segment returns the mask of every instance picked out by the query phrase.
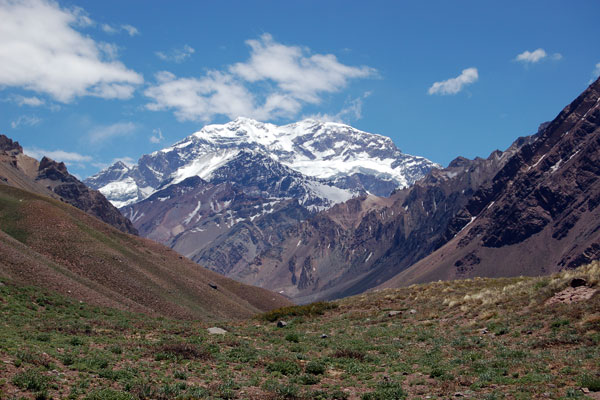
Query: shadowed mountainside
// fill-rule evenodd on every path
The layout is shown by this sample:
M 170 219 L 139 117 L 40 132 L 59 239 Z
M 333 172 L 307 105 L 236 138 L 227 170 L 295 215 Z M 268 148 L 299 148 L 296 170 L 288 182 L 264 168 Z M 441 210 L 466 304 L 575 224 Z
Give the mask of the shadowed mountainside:
M 483 185 L 449 223 L 445 236 L 451 239 L 445 246 L 387 282 L 382 286 L 390 287 L 434 280 L 479 276 L 491 277 L 546 274 L 567 268 L 573 268 L 600 258 L 600 168 L 600 80 L 597 80 L 555 118 L 536 140 L 522 147 L 487 184 Z

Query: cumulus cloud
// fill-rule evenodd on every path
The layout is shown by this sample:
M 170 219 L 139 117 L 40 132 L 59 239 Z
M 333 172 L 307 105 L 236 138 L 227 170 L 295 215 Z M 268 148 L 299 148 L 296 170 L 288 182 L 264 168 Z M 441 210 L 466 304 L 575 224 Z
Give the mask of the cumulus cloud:
M 514 61 L 521 62 L 525 64 L 532 64 L 537 63 L 548 58 L 552 60 L 557 61 L 562 59 L 562 54 L 558 53 L 555 53 L 549 56 L 543 48 L 539 48 L 533 51 L 525 51 L 517 55 Z
M 48 95 L 60 102 L 67 103 L 80 96 L 95 96 L 105 98 L 130 98 L 137 84 L 144 82 L 141 75 L 127 68 L 120 62 L 113 60 L 115 47 L 99 43 L 77 31 L 75 28 L 91 24 L 89 17 L 80 9 L 63 9 L 57 3 L 46 0 L 0 0 L 0 70 L 0 86 L 21 88 Z
M 429 88 L 428 93 L 430 95 L 436 94 L 445 95 L 453 95 L 459 93 L 465 86 L 473 83 L 478 80 L 478 72 L 477 68 L 472 67 L 463 70 L 461 74 L 457 77 L 449 79 L 444 81 L 436 82 Z
M 65 164 L 69 165 L 69 163 L 80 163 L 92 161 L 92 157 L 74 152 L 69 152 L 62 150 L 46 150 L 34 147 L 32 148 L 24 148 L 24 153 L 30 156 L 39 160 L 45 156 L 59 162 L 65 162 Z
M 249 60 L 243 63 L 237 63 L 221 71 L 209 71 L 202 77 L 180 78 L 165 70 L 156 75 L 156 84 L 145 90 L 145 95 L 154 100 L 145 107 L 151 110 L 173 110 L 178 119 L 183 120 L 209 121 L 217 115 L 222 115 L 232 118 L 243 116 L 264 120 L 282 117 L 295 117 L 306 103 L 315 104 L 320 103 L 324 94 L 337 92 L 345 87 L 350 79 L 362 78 L 373 76 L 377 71 L 367 66 L 354 67 L 341 64 L 333 54 L 310 54 L 310 50 L 294 46 L 288 46 L 275 42 L 271 35 L 265 34 L 260 39 L 247 41 L 251 51 Z
M 177 63 L 181 63 L 191 56 L 195 51 L 192 47 L 186 44 L 182 48 L 174 49 L 168 52 L 155 52 L 156 56 L 163 60 Z
M 347 66 L 340 63 L 333 54 L 320 54 L 310 55 L 302 48 L 295 46 L 288 46 L 275 42 L 270 34 L 263 34 L 259 40 L 250 40 L 246 42 L 251 48 L 251 59 L 244 63 L 237 63 L 230 68 L 231 72 L 250 82 L 265 81 L 273 81 L 283 93 L 288 93 L 298 99 L 315 104 L 320 101 L 319 95 L 323 92 L 335 92 L 346 86 L 348 80 L 352 78 L 363 78 L 373 74 L 374 70 L 366 66 L 358 67 Z
M 163 141 L 164 139 L 164 135 L 163 137 L 161 129 L 154 129 L 152 133 L 153 133 L 149 140 L 150 140 L 151 143 L 157 144 Z
M 16 129 L 17 129 L 23 126 L 28 126 L 30 127 L 38 125 L 42 120 L 36 116 L 32 115 L 21 115 L 15 120 L 11 122 L 11 128 Z
M 129 135 L 133 133 L 137 130 L 137 126 L 131 122 L 121 122 L 110 125 L 97 127 L 91 130 L 87 137 L 89 142 L 94 145 L 98 145 L 110 139 L 115 137 L 119 137 Z

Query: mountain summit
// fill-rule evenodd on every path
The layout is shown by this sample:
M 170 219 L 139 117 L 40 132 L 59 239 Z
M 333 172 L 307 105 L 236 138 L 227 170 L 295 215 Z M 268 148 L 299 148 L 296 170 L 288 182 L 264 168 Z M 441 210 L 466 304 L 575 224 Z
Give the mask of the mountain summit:
M 367 192 L 386 197 L 396 188 L 409 186 L 437 165 L 426 159 L 402 153 L 389 138 L 361 131 L 345 124 L 318 121 L 310 119 L 283 126 L 260 122 L 241 117 L 223 125 L 208 125 L 174 145 L 148 155 L 142 156 L 136 165 L 131 168 L 119 162 L 84 181 L 89 186 L 99 190 L 118 208 L 143 200 L 158 190 L 172 184 L 177 184 L 190 177 L 197 176 L 210 182 L 216 171 L 238 157 L 242 151 L 251 151 L 261 154 L 284 167 L 303 175 L 310 180 L 328 186 L 311 190 L 314 195 L 323 198 L 322 209 L 361 193 Z M 346 191 L 343 195 L 337 190 L 327 188 L 337 188 Z

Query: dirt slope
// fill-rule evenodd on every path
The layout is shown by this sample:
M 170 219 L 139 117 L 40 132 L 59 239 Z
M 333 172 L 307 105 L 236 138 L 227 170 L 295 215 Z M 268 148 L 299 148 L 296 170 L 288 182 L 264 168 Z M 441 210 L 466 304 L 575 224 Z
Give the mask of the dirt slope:
M 248 317 L 256 313 L 289 304 L 283 297 L 263 289 L 240 284 L 201 267 L 164 246 L 120 231 L 65 203 L 0 183 L 0 275 L 19 282 L 47 287 L 89 303 L 156 315 L 205 320 L 240 318 Z

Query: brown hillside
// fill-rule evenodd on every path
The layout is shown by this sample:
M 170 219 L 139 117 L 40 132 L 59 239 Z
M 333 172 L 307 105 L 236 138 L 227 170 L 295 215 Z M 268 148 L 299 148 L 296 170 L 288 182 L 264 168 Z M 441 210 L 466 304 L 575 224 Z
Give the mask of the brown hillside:
M 150 314 L 193 319 L 211 320 L 248 317 L 258 312 L 290 304 L 285 298 L 266 290 L 241 284 L 207 270 L 160 244 L 124 233 L 69 205 L 56 200 L 2 184 L 0 185 L 0 275 L 19 282 L 46 287 L 89 303 Z

